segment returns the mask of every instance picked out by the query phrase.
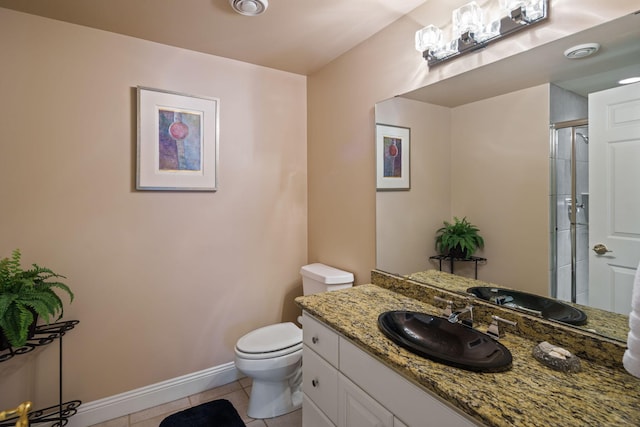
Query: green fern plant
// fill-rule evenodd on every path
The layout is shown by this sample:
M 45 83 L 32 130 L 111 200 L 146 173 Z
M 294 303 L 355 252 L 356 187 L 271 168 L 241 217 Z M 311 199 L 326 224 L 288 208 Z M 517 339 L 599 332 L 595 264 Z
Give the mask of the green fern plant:
M 54 287 L 68 293 L 71 302 L 74 298 L 74 294 L 67 285 L 58 280 L 67 278 L 58 274 L 47 268 L 33 264 L 31 269 L 23 270 L 21 266 L 21 252 L 17 249 L 12 252 L 12 257 L 0 260 L 0 329 L 4 334 L 9 345 L 16 347 L 24 346 L 28 338 L 29 329 L 39 316 L 48 324 L 52 319 L 57 320 L 62 317 L 64 310 L 61 298 L 54 291 Z
M 453 256 L 459 258 L 463 258 L 467 259 L 479 248 L 484 247 L 484 239 L 478 234 L 479 230 L 476 226 L 467 221 L 466 216 L 461 220 L 454 216 L 454 223 L 444 221 L 444 226 L 437 230 L 436 235 L 436 249 L 440 254 Z

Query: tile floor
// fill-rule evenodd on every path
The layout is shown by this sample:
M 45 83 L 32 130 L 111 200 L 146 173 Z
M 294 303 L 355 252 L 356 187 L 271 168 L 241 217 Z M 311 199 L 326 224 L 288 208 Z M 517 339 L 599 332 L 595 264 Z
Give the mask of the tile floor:
M 244 378 L 238 381 L 172 402 L 95 425 L 91 427 L 158 427 L 163 419 L 173 413 L 213 400 L 222 398 L 231 402 L 241 416 L 247 427 L 302 427 L 302 414 L 300 410 L 275 418 L 263 420 L 256 420 L 247 416 L 247 412 L 251 382 L 250 378 Z

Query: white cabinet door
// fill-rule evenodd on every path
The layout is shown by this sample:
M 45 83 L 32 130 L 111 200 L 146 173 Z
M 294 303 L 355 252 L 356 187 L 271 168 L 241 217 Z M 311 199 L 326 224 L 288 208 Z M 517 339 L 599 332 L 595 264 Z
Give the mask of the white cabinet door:
M 393 414 L 386 409 L 343 375 L 338 373 L 338 427 L 393 427 L 394 419 Z
M 306 395 L 303 395 L 302 423 L 302 427 L 335 427 L 333 423 L 329 419 Z

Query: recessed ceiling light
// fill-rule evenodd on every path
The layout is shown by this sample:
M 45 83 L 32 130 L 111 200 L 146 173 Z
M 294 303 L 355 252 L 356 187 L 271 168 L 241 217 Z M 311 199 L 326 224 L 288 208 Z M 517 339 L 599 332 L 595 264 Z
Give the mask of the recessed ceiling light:
M 598 43 L 588 43 L 574 46 L 564 51 L 564 56 L 570 59 L 579 59 L 584 58 L 593 54 L 599 50 L 600 46 Z
M 636 83 L 640 82 L 640 76 L 636 77 L 632 77 L 623 79 L 618 82 L 619 84 L 624 85 L 629 84 Z
M 243 15 L 248 16 L 256 16 L 261 14 L 265 12 L 268 6 L 268 0 L 229 0 L 230 4 L 235 11 Z

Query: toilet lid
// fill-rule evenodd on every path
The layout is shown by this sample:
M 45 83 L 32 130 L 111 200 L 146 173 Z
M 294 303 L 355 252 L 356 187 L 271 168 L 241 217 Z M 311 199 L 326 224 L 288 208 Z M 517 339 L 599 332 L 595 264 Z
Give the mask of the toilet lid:
M 260 328 L 248 333 L 239 339 L 236 345 L 237 349 L 245 353 L 262 353 L 273 352 L 293 346 L 302 342 L 302 330 L 291 322 L 286 322 L 267 326 Z

